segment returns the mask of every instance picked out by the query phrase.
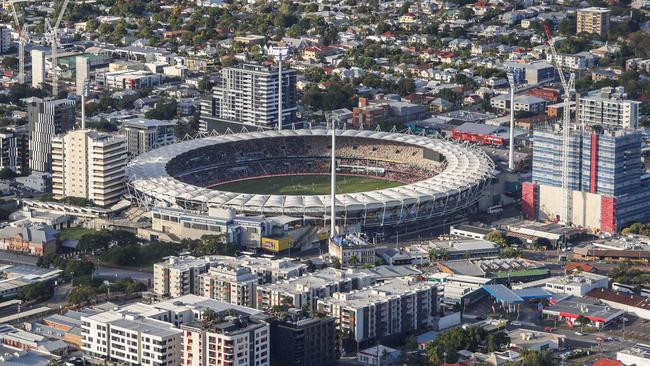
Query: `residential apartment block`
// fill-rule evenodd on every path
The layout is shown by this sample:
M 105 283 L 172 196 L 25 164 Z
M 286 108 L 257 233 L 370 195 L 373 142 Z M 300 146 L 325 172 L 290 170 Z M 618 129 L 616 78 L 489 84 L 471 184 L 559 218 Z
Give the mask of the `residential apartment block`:
M 544 99 L 538 97 L 526 95 L 517 95 L 514 99 L 514 111 L 523 111 L 535 113 L 544 113 L 547 101 Z M 503 111 L 510 111 L 510 95 L 502 94 L 490 99 L 490 103 L 493 108 Z
M 138 365 L 157 366 L 180 366 L 182 353 L 181 346 L 182 332 L 171 324 L 163 321 L 147 318 L 139 314 L 121 313 L 114 311 L 109 311 L 94 315 L 82 317 L 82 350 L 89 356 L 97 360 L 102 360 L 116 362 L 134 366 Z
M 32 98 L 27 107 L 28 115 L 29 147 L 29 168 L 34 171 L 43 172 L 50 172 L 52 159 L 52 140 L 55 135 L 62 134 L 72 129 L 75 123 L 75 112 L 74 101 L 69 99 L 62 99 L 58 100 L 48 99 Z
M 52 172 L 53 194 L 55 199 L 61 199 L 67 197 L 78 197 L 88 199 L 100 206 L 108 206 L 118 202 L 122 197 L 124 190 L 125 169 L 127 161 L 126 146 L 126 139 L 121 136 L 101 133 L 91 130 L 76 130 L 52 138 Z
M 589 93 L 585 96 L 581 96 L 577 98 L 578 123 L 586 125 L 600 125 L 610 127 L 614 127 L 632 129 L 638 128 L 639 112 L 640 101 L 627 100 L 627 95 L 623 87 L 611 88 L 613 87 L 607 87 Z
M 163 262 L 154 264 L 154 291 L 157 295 L 164 296 L 168 296 L 174 298 L 189 294 L 199 294 L 199 275 L 205 273 L 209 267 L 209 263 L 205 260 L 192 257 L 172 257 Z
M 359 233 L 352 233 L 345 235 L 332 237 L 329 241 L 328 250 L 329 255 L 339 260 L 342 266 L 370 264 L 374 264 L 376 260 L 375 255 L 375 246 Z
M 312 310 L 316 308 L 317 300 L 327 298 L 337 292 L 348 292 L 361 289 L 374 284 L 376 277 L 368 273 L 350 269 L 346 270 L 340 270 L 329 267 L 303 276 L 271 284 L 257 286 L 256 293 L 256 308 L 263 310 L 268 310 L 275 306 L 279 306 L 286 303 L 290 303 L 296 308 L 301 309 L 305 306 Z
M 258 281 L 258 277 L 249 268 L 241 266 L 232 266 L 225 264 L 218 264 L 213 266 L 206 273 L 199 275 L 199 294 L 205 297 L 233 304 L 250 307 L 255 307 L 255 292 Z
M 268 128 L 278 128 L 278 84 L 278 69 L 256 64 L 245 64 L 237 67 L 230 67 L 222 69 L 221 74 L 222 80 L 220 84 L 214 87 L 212 93 L 208 99 L 204 99 L 201 108 L 200 131 L 206 132 L 214 130 L 220 122 L 231 122 Z M 297 108 L 296 75 L 295 71 L 288 68 L 282 71 L 282 125 L 289 128 L 294 121 Z
M 419 282 L 411 279 L 397 278 L 383 284 L 347 293 L 335 293 L 332 297 L 318 300 L 317 307 L 319 311 L 337 319 L 339 331 L 349 333 L 352 339 L 357 342 L 362 342 L 370 340 L 380 340 L 385 337 L 398 335 L 425 329 L 432 326 L 433 317 L 437 311 L 437 291 L 436 284 L 423 281 Z
M 172 121 L 168 121 L 145 119 L 139 119 L 126 121 L 122 124 L 121 133 L 126 137 L 128 154 L 133 155 L 138 155 L 153 149 L 174 143 L 174 131 L 176 123 Z
M 268 323 L 244 313 L 231 310 L 217 313 L 214 319 L 203 319 L 203 321 L 184 324 L 181 327 L 183 334 L 183 365 L 192 366 L 206 366 L 210 365 L 233 366 L 243 365 L 248 366 L 270 366 L 270 327 Z
M 601 36 L 607 34 L 609 30 L 610 16 L 610 10 L 606 8 L 590 7 L 589 8 L 579 9 L 577 11 L 576 33 L 587 33 L 601 35 Z

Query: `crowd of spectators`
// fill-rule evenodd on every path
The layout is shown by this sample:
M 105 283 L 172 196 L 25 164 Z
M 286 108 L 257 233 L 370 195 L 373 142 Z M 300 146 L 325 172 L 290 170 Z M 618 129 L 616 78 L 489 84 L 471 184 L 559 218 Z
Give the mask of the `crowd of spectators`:
M 180 180 L 198 186 L 208 187 L 234 181 L 267 176 L 313 174 L 329 174 L 331 165 L 330 161 L 331 145 L 327 136 L 310 136 L 306 137 L 281 137 L 216 144 L 200 148 L 175 157 L 166 166 L 168 173 Z M 417 182 L 439 174 L 446 166 L 444 161 L 437 161 L 425 158 L 423 147 L 394 142 L 372 139 L 339 137 L 337 141 L 336 156 L 338 165 L 357 167 L 352 174 L 349 169 L 341 173 L 348 175 L 365 175 L 406 184 Z

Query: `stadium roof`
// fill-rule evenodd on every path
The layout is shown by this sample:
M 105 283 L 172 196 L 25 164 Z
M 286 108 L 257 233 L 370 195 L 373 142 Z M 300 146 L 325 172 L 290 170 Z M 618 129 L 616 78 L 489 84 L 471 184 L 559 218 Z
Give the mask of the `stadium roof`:
M 271 130 L 215 136 L 186 141 L 162 147 L 143 154 L 131 161 L 126 168 L 129 186 L 135 191 L 160 205 L 179 207 L 179 201 L 187 201 L 208 206 L 233 208 L 242 211 L 270 214 L 323 214 L 329 210 L 330 202 L 329 195 L 273 195 L 230 192 L 200 187 L 179 181 L 167 173 L 166 164 L 178 155 L 207 146 L 224 143 L 275 137 L 291 137 L 328 136 L 328 129 L 301 129 L 299 130 Z M 477 187 L 491 177 L 494 171 L 494 162 L 483 152 L 477 148 L 444 140 L 415 135 L 364 130 L 337 130 L 337 136 L 378 139 L 416 145 L 436 151 L 445 157 L 447 163 L 446 167 L 441 173 L 423 181 L 392 188 L 363 192 L 336 195 L 336 203 L 337 213 L 344 213 L 351 210 L 384 209 L 399 207 L 422 202 L 440 200 Z

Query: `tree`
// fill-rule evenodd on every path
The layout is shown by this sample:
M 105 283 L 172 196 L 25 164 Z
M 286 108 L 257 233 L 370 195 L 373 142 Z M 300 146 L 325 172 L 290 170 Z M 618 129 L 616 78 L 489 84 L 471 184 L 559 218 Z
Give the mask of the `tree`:
M 469 251 L 465 251 L 464 255 L 464 259 L 465 259 L 469 260 L 472 256 L 471 252 Z
M 176 115 L 177 111 L 177 104 L 176 100 L 161 100 L 156 104 L 155 108 L 145 113 L 145 117 L 151 119 L 165 120 L 169 120 L 173 119 Z
M 356 266 L 359 262 L 359 260 L 357 256 L 355 255 L 353 255 L 348 261 L 349 264 L 353 266 Z
M 88 303 L 95 297 L 96 293 L 95 289 L 89 286 L 80 286 L 74 288 L 70 293 L 68 297 L 68 302 L 75 305 L 82 305 Z
M 517 258 L 521 257 L 523 253 L 519 250 L 513 248 L 509 246 L 506 246 L 501 248 L 500 254 L 500 258 Z
M 316 269 L 312 261 L 310 260 L 309 259 L 306 263 L 308 272 L 313 273 Z
M 530 350 L 523 348 L 521 352 L 522 361 L 521 366 L 550 366 L 554 365 L 552 355 L 549 351 L 538 351 Z
M 54 292 L 54 288 L 51 283 L 47 282 L 40 282 L 38 283 L 31 284 L 21 289 L 18 294 L 18 298 L 24 301 L 32 301 L 37 302 L 44 301 L 48 299 L 53 296 Z
M 507 237 L 503 232 L 496 230 L 494 230 L 490 232 L 485 236 L 485 240 L 487 240 L 499 245 L 499 246 L 503 247 L 507 245 L 508 244 Z
M 1 169 L 0 170 L 0 179 L 3 180 L 7 180 L 12 179 L 16 176 L 15 172 L 8 168 L 9 167 L 5 167 Z
M 1 65 L 4 69 L 9 70 L 17 70 L 18 66 L 18 60 L 16 57 L 12 56 L 5 56 L 2 60 Z
M 428 253 L 430 261 L 433 262 L 437 260 L 438 258 L 438 253 L 437 248 L 431 248 Z
M 584 326 L 590 324 L 590 319 L 581 314 L 575 319 L 575 322 L 577 322 L 580 324 L 581 330 L 582 331 L 584 330 Z
M 339 259 L 337 258 L 333 258 L 332 261 L 332 267 L 336 269 L 341 269 L 341 263 Z
M 60 359 L 50 359 L 46 365 L 47 366 L 63 366 L 66 364 Z
M 67 263 L 64 269 L 64 276 L 69 279 L 74 279 L 74 277 L 87 275 L 91 276 L 94 271 L 95 267 L 95 263 L 85 260 L 71 260 L 67 262 Z

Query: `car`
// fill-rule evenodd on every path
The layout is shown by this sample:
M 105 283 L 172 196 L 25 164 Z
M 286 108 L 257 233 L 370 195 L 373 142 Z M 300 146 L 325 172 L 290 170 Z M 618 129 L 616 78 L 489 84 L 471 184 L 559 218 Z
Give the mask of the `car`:
M 556 330 L 555 328 L 548 326 L 544 328 L 544 331 L 548 332 L 552 332 Z
M 614 337 L 608 336 L 604 339 L 608 342 L 610 342 L 616 340 L 613 338 Z
M 518 321 L 512 321 L 510 324 L 514 326 L 517 326 L 518 327 L 522 325 L 522 323 Z
M 479 315 L 480 316 L 476 316 L 475 319 L 478 320 L 483 320 L 487 319 L 483 316 Z
M 584 333 L 582 333 L 578 331 L 577 330 L 574 334 L 578 336 L 584 336 Z

